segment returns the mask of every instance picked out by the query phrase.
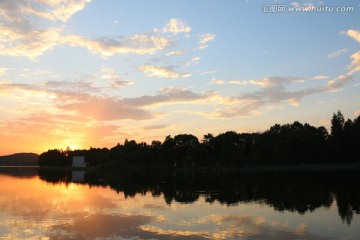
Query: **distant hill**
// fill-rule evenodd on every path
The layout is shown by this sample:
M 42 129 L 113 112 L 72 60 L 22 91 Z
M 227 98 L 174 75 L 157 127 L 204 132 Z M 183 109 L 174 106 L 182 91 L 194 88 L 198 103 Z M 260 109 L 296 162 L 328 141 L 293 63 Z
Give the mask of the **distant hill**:
M 0 166 L 38 166 L 38 159 L 39 155 L 34 153 L 18 153 L 14 154 L 5 156 L 0 156 Z

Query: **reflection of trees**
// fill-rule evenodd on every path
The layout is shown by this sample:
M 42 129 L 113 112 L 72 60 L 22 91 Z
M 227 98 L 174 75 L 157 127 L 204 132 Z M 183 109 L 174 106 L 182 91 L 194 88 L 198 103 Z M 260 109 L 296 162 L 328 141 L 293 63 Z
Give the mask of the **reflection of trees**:
M 51 183 L 67 183 L 71 182 L 72 178 L 72 175 L 70 171 L 52 170 L 52 171 L 44 169 L 39 168 L 38 171 L 38 172 L 40 179 L 44 180 Z
M 356 171 L 326 172 L 233 172 L 224 174 L 216 173 L 206 173 L 186 171 L 182 172 L 160 171 L 138 171 L 128 172 L 101 174 L 97 172 L 86 172 L 84 182 L 90 186 L 109 186 L 117 192 L 123 192 L 126 197 L 133 197 L 137 194 L 143 194 L 150 193 L 156 197 L 163 195 L 166 203 L 170 204 L 174 201 L 184 203 L 191 203 L 197 201 L 200 196 L 204 197 L 207 202 L 211 203 L 216 201 L 222 204 L 231 205 L 240 203 L 257 201 L 265 203 L 278 211 L 290 211 L 302 214 L 313 211 L 320 207 L 330 207 L 335 199 L 336 200 L 340 217 L 350 225 L 353 214 L 360 214 L 360 189 L 352 186 L 359 186 L 360 180 Z M 71 172 L 39 169 L 39 175 L 41 179 L 52 183 L 71 182 Z
M 354 213 L 360 214 L 360 194 L 359 185 L 360 181 L 358 176 L 354 174 L 350 175 L 344 175 L 338 182 L 334 183 L 334 191 L 335 195 L 339 214 L 344 222 L 350 224 Z M 356 181 L 353 180 L 356 179 Z
M 266 203 L 273 206 L 276 210 L 281 211 L 287 210 L 294 212 L 298 212 L 302 214 L 308 211 L 313 211 L 320 206 L 329 207 L 333 200 L 330 190 L 326 185 L 326 182 L 317 178 L 318 174 L 308 173 L 301 173 L 303 174 L 287 175 L 283 174 L 268 176 L 267 181 L 263 181 L 263 183 L 259 183 L 260 188 L 258 191 L 258 197 L 265 199 Z

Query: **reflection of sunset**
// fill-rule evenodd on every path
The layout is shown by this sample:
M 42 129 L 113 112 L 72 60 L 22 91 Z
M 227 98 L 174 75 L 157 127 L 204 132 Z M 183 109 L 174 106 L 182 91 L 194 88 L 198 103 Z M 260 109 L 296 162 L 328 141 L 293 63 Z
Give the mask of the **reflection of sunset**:
M 319 239 L 316 233 L 319 229 L 326 231 L 325 227 L 334 226 L 339 223 L 336 208 L 329 209 L 325 212 L 320 211 L 302 216 L 288 212 L 275 212 L 271 206 L 255 203 L 243 203 L 229 207 L 216 202 L 208 204 L 202 196 L 193 204 L 187 204 L 174 202 L 170 205 L 166 204 L 163 196 L 153 197 L 151 193 L 137 194 L 133 197 L 125 197 L 123 192 L 117 193 L 108 187 L 90 187 L 86 184 L 68 183 L 53 184 L 41 180 L 37 177 L 29 178 L 18 178 L 0 175 L 0 182 L 7 183 L 0 186 L 0 238 L 29 239 L 67 239 L 73 237 L 81 239 L 110 238 L 117 236 L 124 238 L 130 238 L 137 236 L 143 239 L 174 239 L 186 237 L 194 239 L 235 239 L 243 237 L 267 239 L 288 239 L 301 237 L 307 239 Z M 314 226 L 308 224 L 313 221 L 319 222 Z M 354 218 L 353 224 L 358 224 Z M 3 230 L 2 226 L 9 230 Z
M 81 200 L 83 197 L 82 188 L 85 187 L 78 184 L 72 183 L 69 184 L 68 185 L 67 183 L 65 188 L 60 185 L 61 187 L 60 192 L 63 196 L 68 198 L 72 200 L 77 199 L 77 200 Z

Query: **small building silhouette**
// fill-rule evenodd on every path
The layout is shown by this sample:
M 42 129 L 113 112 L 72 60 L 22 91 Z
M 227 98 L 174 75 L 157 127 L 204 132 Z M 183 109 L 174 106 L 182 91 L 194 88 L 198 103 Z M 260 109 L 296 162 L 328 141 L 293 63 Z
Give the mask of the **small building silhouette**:
M 86 165 L 85 161 L 84 156 L 73 156 L 72 168 L 73 167 L 86 167 Z

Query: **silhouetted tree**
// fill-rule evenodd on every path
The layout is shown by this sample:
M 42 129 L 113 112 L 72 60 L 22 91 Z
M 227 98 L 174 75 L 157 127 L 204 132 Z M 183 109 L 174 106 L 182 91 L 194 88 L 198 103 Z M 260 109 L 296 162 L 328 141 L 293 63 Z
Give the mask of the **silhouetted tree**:
M 333 113 L 333 115 L 331 121 L 331 134 L 332 138 L 341 140 L 340 139 L 342 138 L 343 134 L 344 121 L 344 117 L 340 110 L 338 110 L 337 113 Z
M 173 138 L 169 135 L 167 135 L 162 145 L 161 150 L 161 154 L 162 162 L 173 165 L 173 161 L 175 160 L 176 156 L 176 154 L 174 150 L 175 148 L 175 143 Z
M 331 143 L 332 151 L 333 161 L 338 162 L 343 162 L 344 158 L 344 138 L 343 140 L 344 134 L 344 122 L 345 124 L 344 118 L 341 112 L 338 109 L 337 113 L 334 113 L 331 120 Z
M 161 148 L 161 144 L 163 144 L 159 141 L 153 140 L 150 146 L 152 149 L 156 150 L 160 150 Z
M 179 134 L 181 135 L 176 135 L 174 138 L 174 144 L 175 150 L 177 154 L 177 158 L 180 159 L 192 158 L 196 157 L 194 155 L 195 146 L 196 148 L 199 144 L 198 138 L 196 136 L 189 134 Z
M 42 166 L 69 166 L 71 165 L 71 161 L 67 158 L 67 152 L 61 151 L 63 150 L 54 149 L 52 150 L 48 150 L 48 151 L 41 154 L 40 153 L 39 160 L 39 165 Z

